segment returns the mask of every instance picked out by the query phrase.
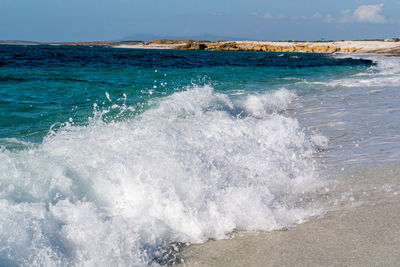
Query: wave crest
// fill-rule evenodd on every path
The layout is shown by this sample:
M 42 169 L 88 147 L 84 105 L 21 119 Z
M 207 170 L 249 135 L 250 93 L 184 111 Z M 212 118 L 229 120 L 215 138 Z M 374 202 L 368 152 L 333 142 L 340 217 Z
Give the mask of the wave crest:
M 295 95 L 286 90 L 260 96 L 249 96 L 243 104 L 234 104 L 227 95 L 215 93 L 212 87 L 204 86 L 178 93 L 151 103 L 151 108 L 133 119 L 106 123 L 96 115 L 87 126 L 75 126 L 69 123 L 47 136 L 40 146 L 22 151 L 0 151 L 0 197 L 0 223 L 4 230 L 0 233 L 1 246 L 0 258 L 6 258 L 22 265 L 88 265 L 149 264 L 163 252 L 166 245 L 173 242 L 202 242 L 210 238 L 223 238 L 235 230 L 272 230 L 300 222 L 309 216 L 317 214 L 322 210 L 301 203 L 302 195 L 321 185 L 316 166 L 311 157 L 319 139 L 304 133 L 296 119 L 284 116 L 277 112 L 286 108 Z M 247 112 L 249 116 L 237 116 L 236 110 Z

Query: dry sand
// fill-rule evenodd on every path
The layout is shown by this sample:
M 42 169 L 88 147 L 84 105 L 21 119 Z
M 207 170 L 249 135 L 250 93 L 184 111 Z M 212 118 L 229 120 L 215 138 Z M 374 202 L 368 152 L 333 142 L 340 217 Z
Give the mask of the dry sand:
M 400 266 L 400 167 L 392 167 L 364 171 L 352 177 L 348 176 L 350 183 L 337 188 L 339 195 L 350 190 L 354 198 L 353 203 L 363 203 L 357 206 L 348 205 L 338 210 L 329 212 L 324 218 L 316 219 L 286 230 L 267 232 L 237 234 L 234 238 L 228 240 L 210 241 L 203 244 L 189 246 L 183 254 L 185 266 Z
M 139 49 L 173 49 L 178 45 L 172 44 L 154 44 L 142 45 L 144 44 L 130 45 L 123 44 L 121 45 L 112 46 L 115 48 L 122 48 Z
M 396 48 L 400 47 L 400 42 L 388 41 L 343 41 L 321 42 L 275 42 L 253 41 L 238 41 L 235 43 L 244 44 L 248 43 L 255 44 L 263 45 L 286 46 L 304 45 L 317 46 L 336 46 L 342 48 L 353 48 L 362 49 L 366 51 L 370 51 L 380 49 L 385 49 Z

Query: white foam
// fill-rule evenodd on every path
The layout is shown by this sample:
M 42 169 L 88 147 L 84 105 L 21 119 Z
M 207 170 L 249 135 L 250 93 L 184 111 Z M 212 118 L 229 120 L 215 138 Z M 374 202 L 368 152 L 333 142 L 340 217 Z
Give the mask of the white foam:
M 358 59 L 368 59 L 374 61 L 376 65 L 369 68 L 367 72 L 357 74 L 350 78 L 336 79 L 331 81 L 323 82 L 311 82 L 311 84 L 315 84 L 327 86 L 332 87 L 338 86 L 349 87 L 375 87 L 398 86 L 400 83 L 400 58 L 394 57 L 382 57 L 374 55 L 367 55 L 363 54 L 361 55 L 355 55 L 351 56 L 347 55 L 337 55 L 334 57 L 342 58 L 346 57 L 350 57 Z
M 322 210 L 301 203 L 301 196 L 321 185 L 316 168 L 310 157 L 323 138 L 305 135 L 296 119 L 281 115 L 278 111 L 286 108 L 294 95 L 285 89 L 261 96 L 250 96 L 239 105 L 232 103 L 226 95 L 215 93 L 210 86 L 193 88 L 150 103 L 152 107 L 136 118 L 122 121 L 103 122 L 102 117 L 107 111 L 97 112 L 87 126 L 75 126 L 67 123 L 57 131 L 51 131 L 40 146 L 22 151 L 0 150 L 0 257 L 22 265 L 41 266 L 58 266 L 67 265 L 90 266 L 138 265 L 149 264 L 162 253 L 162 248 L 173 242 L 202 242 L 210 238 L 224 238 L 233 230 L 275 229 L 300 222 L 309 216 L 317 214 Z M 244 110 L 249 116 L 236 116 Z
M 245 102 L 244 109 L 250 114 L 257 117 L 263 117 L 267 116 L 272 113 L 276 113 L 284 110 L 288 108 L 289 103 L 295 98 L 295 94 L 283 88 L 273 93 L 267 93 L 263 95 L 254 95 L 248 96 Z

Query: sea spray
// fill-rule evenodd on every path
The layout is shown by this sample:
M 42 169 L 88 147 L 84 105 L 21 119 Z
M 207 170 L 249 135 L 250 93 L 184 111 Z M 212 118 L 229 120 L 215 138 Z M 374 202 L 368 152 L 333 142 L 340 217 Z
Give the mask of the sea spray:
M 1 261 L 26 266 L 99 266 L 156 264 L 155 260 L 161 256 L 165 247 L 174 242 L 203 242 L 210 238 L 224 238 L 234 230 L 270 230 L 292 225 L 320 212 L 319 207 L 302 205 L 302 196 L 323 184 L 318 175 L 317 167 L 311 158 L 317 146 L 324 146 L 325 138 L 306 134 L 296 119 L 282 115 L 295 95 L 284 89 L 263 95 L 252 95 L 233 101 L 226 95 L 217 93 L 209 86 L 196 87 L 151 101 L 148 109 L 141 114 L 120 120 L 103 120 L 110 110 L 95 107 L 95 113 L 87 125 L 81 126 L 68 122 L 51 131 L 40 145 L 17 151 L 10 151 L 3 148 L 0 152 L 0 257 Z

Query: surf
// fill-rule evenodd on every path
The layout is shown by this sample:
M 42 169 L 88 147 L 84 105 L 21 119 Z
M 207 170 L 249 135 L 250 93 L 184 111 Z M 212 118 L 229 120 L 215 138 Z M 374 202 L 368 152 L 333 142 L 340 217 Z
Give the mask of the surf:
M 54 129 L 36 146 L 14 151 L 3 148 L 0 152 L 1 210 L 0 222 L 1 258 L 22 265 L 115 265 L 122 264 L 139 265 L 160 263 L 159 259 L 177 251 L 166 249 L 176 242 L 200 243 L 212 238 L 223 239 L 236 230 L 272 230 L 296 224 L 323 212 L 320 206 L 302 202 L 302 197 L 325 183 L 318 174 L 318 166 L 312 158 L 313 153 L 326 144 L 326 138 L 304 131 L 296 119 L 282 113 L 297 95 L 284 89 L 264 94 L 243 96 L 233 101 L 225 94 L 215 92 L 211 86 L 194 86 L 166 97 L 153 99 L 143 113 L 125 119 L 103 120 L 111 110 L 96 106 L 86 125 L 76 125 L 69 121 Z M 118 106 L 121 110 L 128 107 Z

